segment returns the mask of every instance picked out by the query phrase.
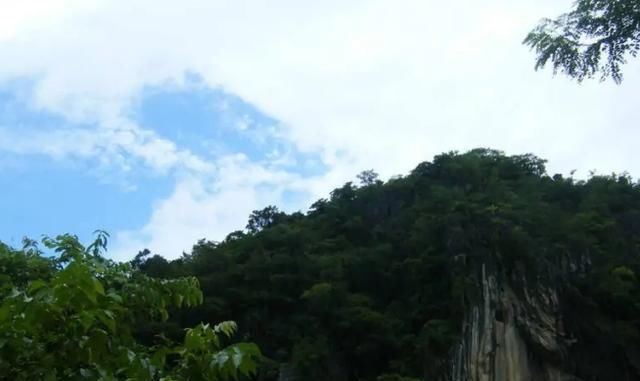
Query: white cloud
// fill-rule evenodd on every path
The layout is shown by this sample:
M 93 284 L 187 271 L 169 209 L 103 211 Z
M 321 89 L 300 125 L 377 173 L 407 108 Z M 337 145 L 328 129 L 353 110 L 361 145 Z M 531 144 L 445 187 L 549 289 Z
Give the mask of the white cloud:
M 143 129 L 127 120 L 105 122 L 96 128 L 60 127 L 55 129 L 39 130 L 21 128 L 16 130 L 0 126 L 0 150 L 20 154 L 45 154 L 57 159 L 97 159 L 103 167 L 115 167 L 126 172 L 139 161 L 147 167 L 160 174 L 164 174 L 176 170 L 186 170 L 193 173 L 206 174 L 214 170 L 213 165 L 198 157 L 187 150 L 177 148 L 173 142 L 158 136 L 152 131 Z
M 181 84 L 186 73 L 198 73 L 210 87 L 219 87 L 248 101 L 283 124 L 277 131 L 301 150 L 319 154 L 329 169 L 327 176 L 295 182 L 276 176 L 272 182 L 305 188 L 317 197 L 363 168 L 375 168 L 384 176 L 405 172 L 418 162 L 446 150 L 490 146 L 512 153 L 533 152 L 549 159 L 552 170 L 591 169 L 640 171 L 633 144 L 640 135 L 628 122 L 640 117 L 634 96 L 640 80 L 637 62 L 626 67 L 627 79 L 621 86 L 591 82 L 579 85 L 563 78 L 533 71 L 533 55 L 519 42 L 541 17 L 555 15 L 570 8 L 571 2 L 553 0 L 512 2 L 505 0 L 438 2 L 420 0 L 299 2 L 290 0 L 240 2 L 210 1 L 154 2 L 146 0 L 98 2 L 83 5 L 76 1 L 50 7 L 51 11 L 17 11 L 23 18 L 4 27 L 0 35 L 0 64 L 0 81 L 23 77 L 34 79 L 33 105 L 77 121 L 98 123 L 101 134 L 113 134 L 104 146 L 87 144 L 88 156 L 95 149 L 124 151 L 159 169 L 175 166 L 190 168 L 186 172 L 201 172 L 211 165 L 146 131 L 113 132 L 130 122 L 123 117 L 146 85 Z M 153 243 L 159 247 L 182 247 L 200 233 L 218 238 L 246 216 L 245 209 L 278 198 L 278 194 L 258 195 L 255 183 L 245 179 L 276 170 L 242 165 L 230 171 L 216 171 L 219 190 L 205 190 L 209 180 L 180 180 L 172 197 L 160 202 L 148 224 L 140 232 L 147 240 L 130 239 L 138 243 Z
M 2 13 L 0 13 L 0 41 L 4 40 L 8 40 L 28 31 L 43 29 L 51 25 L 52 20 L 58 22 L 78 13 L 96 6 L 98 2 L 91 0 L 23 0 L 19 1 L 7 0 L 0 0 L 0 9 L 2 9 Z
M 115 237 L 117 245 L 111 254 L 114 258 L 121 259 L 131 258 L 139 250 L 146 247 L 153 248 L 155 252 L 171 258 L 178 257 L 183 251 L 187 251 L 200 238 L 221 239 L 233 230 L 244 229 L 248 216 L 252 210 L 259 209 L 276 200 L 282 201 L 283 190 L 296 188 L 306 181 L 297 176 L 265 165 L 251 162 L 242 153 L 220 158 L 216 163 L 217 171 L 216 180 L 208 181 L 202 177 L 188 176 L 179 180 L 172 194 L 166 199 L 159 202 L 155 207 L 149 222 L 139 230 L 119 232 Z

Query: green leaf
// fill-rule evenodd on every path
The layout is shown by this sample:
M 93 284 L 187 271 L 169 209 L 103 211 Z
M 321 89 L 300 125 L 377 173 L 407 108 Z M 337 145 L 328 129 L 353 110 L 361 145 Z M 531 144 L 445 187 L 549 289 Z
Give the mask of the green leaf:
M 185 336 L 185 340 L 184 344 L 187 349 L 190 350 L 198 350 L 202 348 L 204 344 L 202 339 L 197 330 L 193 329 L 189 329 L 188 331 L 187 329 L 187 333 Z
M 42 280 L 38 279 L 31 282 L 30 283 L 28 289 L 29 294 L 33 294 L 39 290 L 48 286 L 46 282 Z
M 123 304 L 123 300 L 121 296 L 116 293 L 112 291 L 110 291 L 107 295 L 110 299 L 119 304 Z
M 166 360 L 166 357 L 169 351 L 165 348 L 160 348 L 152 355 L 151 360 L 150 359 L 152 365 L 159 369 L 164 368 Z
M 174 303 L 177 307 L 181 307 L 184 300 L 184 296 L 176 293 L 175 295 L 174 293 Z
M 93 376 L 93 372 L 90 370 L 85 368 L 81 368 L 79 371 L 80 375 L 85 378 L 90 378 Z
M 113 313 L 111 311 L 107 310 L 103 310 L 96 313 L 96 315 L 101 322 L 107 327 L 112 334 L 116 334 L 116 324 Z
M 235 322 L 231 321 L 226 321 L 218 324 L 214 326 L 214 332 L 218 333 L 222 333 L 228 337 L 230 337 L 234 335 L 237 330 L 237 325 Z
M 101 295 L 105 296 L 105 291 L 101 283 L 98 279 L 94 278 L 92 278 L 93 283 L 93 287 L 94 291 Z
M 95 318 L 94 314 L 88 311 L 83 311 L 78 314 L 78 318 L 81 324 L 85 331 L 86 331 L 92 326 L 95 319 Z

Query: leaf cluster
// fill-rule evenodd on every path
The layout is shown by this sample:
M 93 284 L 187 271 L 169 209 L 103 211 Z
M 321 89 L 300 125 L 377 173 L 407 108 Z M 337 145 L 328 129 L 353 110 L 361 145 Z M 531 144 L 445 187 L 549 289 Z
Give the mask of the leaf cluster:
M 572 11 L 553 19 L 545 19 L 525 38 L 524 43 L 536 51 L 536 69 L 544 67 L 550 61 L 554 72 L 561 71 L 579 81 L 594 77 L 598 72 L 603 80 L 610 77 L 618 84 L 623 79 L 621 67 L 629 56 L 635 57 L 640 49 L 640 2 L 636 0 L 577 0 Z
M 219 336 L 229 339 L 237 329 L 234 322 L 221 323 L 213 327 L 202 324 L 187 330 L 182 344 L 163 339 L 162 343 L 148 346 L 136 339 L 136 327 L 154 321 L 167 321 L 170 311 L 184 307 L 193 307 L 202 303 L 203 297 L 197 278 L 159 279 L 148 277 L 127 264 L 118 263 L 102 258 L 101 253 L 106 249 L 108 234 L 99 231 L 96 240 L 86 248 L 72 235 L 61 235 L 54 238 L 44 237 L 42 243 L 56 255 L 47 258 L 33 241 L 26 241 L 23 250 L 15 250 L 5 245 L 0 246 L 0 268 L 7 270 L 0 281 L 0 379 L 7 380 L 202 380 L 224 380 L 251 375 L 254 371 L 260 354 L 254 343 L 227 344 Z

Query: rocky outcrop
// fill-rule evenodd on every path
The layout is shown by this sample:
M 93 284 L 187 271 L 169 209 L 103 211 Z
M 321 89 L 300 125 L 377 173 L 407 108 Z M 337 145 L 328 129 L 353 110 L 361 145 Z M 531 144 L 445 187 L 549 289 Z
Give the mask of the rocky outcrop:
M 495 257 L 486 256 L 473 265 L 467 263 L 468 273 L 476 287 L 469 292 L 460 340 L 450 353 L 449 366 L 443 379 L 449 381 L 582 381 L 615 380 L 640 381 L 640 353 L 637 349 L 637 342 L 624 337 L 620 337 L 616 322 L 607 316 L 607 312 L 599 309 L 575 287 L 577 281 L 589 279 L 592 265 L 589 254 L 561 257 L 555 264 L 546 263 L 540 258 L 531 269 L 522 264 L 505 266 Z
M 572 381 L 580 379 L 562 370 L 562 364 L 572 340 L 566 336 L 561 317 L 558 292 L 553 286 L 543 286 L 539 284 L 531 288 L 525 279 L 521 279 L 520 287 L 515 287 L 493 268 L 482 263 L 478 282 L 481 286 L 475 303 L 468 308 L 464 322 L 461 341 L 453 350 L 450 367 L 446 379 L 452 381 Z
M 586 333 L 578 329 L 580 325 L 590 327 L 597 325 L 593 315 L 579 315 L 583 312 L 575 307 L 575 302 L 567 291 L 571 286 L 572 279 L 583 278 L 590 272 L 591 263 L 588 256 L 561 258 L 557 264 L 540 266 L 546 270 L 527 273 L 522 265 L 508 271 L 495 259 L 485 257 L 485 262 L 473 264 L 467 263 L 468 274 L 475 286 L 467 299 L 460 339 L 451 351 L 445 374 L 438 378 L 445 381 L 640 381 L 640 352 L 634 353 L 622 348 L 605 332 L 596 330 Z M 331 360 L 329 372 L 331 380 L 347 380 L 346 366 L 336 357 Z M 295 380 L 293 368 L 287 365 L 280 370 L 280 381 Z M 436 377 L 443 371 L 438 368 Z

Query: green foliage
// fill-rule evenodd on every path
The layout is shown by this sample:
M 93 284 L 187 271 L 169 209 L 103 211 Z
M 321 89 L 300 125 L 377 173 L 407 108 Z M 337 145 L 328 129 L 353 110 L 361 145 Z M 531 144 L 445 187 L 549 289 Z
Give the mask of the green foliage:
M 197 276 L 207 297 L 198 308 L 178 313 L 171 323 L 186 326 L 202 321 L 212 322 L 237 318 L 243 330 L 239 334 L 256 342 L 269 358 L 269 370 L 262 373 L 264 380 L 276 380 L 280 364 L 303 380 L 439 379 L 460 333 L 465 309 L 478 298 L 480 264 L 498 265 L 506 278 L 523 272 L 530 283 L 568 281 L 563 298 L 567 307 L 564 327 L 582 343 L 601 343 L 596 339 L 609 336 L 607 348 L 623 359 L 639 350 L 640 282 L 640 187 L 627 176 L 594 176 L 586 182 L 546 173 L 545 161 L 530 154 L 510 156 L 490 149 L 478 149 L 465 153 L 445 153 L 417 166 L 409 175 L 381 182 L 369 172 L 357 186 L 350 182 L 332 191 L 329 198 L 316 201 L 306 215 L 277 213 L 276 223 L 259 224 L 247 234 L 237 231 L 220 243 L 201 241 L 194 246 L 192 254 L 163 266 L 149 267 L 160 278 L 179 275 Z M 595 317 L 603 330 L 593 329 Z M 168 325 L 158 327 L 158 332 L 167 332 Z
M 356 176 L 360 182 L 362 186 L 367 186 L 377 184 L 382 184 L 382 182 L 377 178 L 379 177 L 377 173 L 373 170 L 365 170 Z
M 273 206 L 269 206 L 261 210 L 256 210 L 251 213 L 246 229 L 251 233 L 256 233 L 279 222 L 279 221 L 284 215 L 284 213 L 280 212 L 277 207 Z
M 136 327 L 155 320 L 166 321 L 171 310 L 183 307 L 193 307 L 202 303 L 203 297 L 197 278 L 161 279 L 151 278 L 135 270 L 128 264 L 115 263 L 101 257 L 101 252 L 106 249 L 108 234 L 99 231 L 96 240 L 86 248 L 72 235 L 62 235 L 55 238 L 45 237 L 42 241 L 46 248 L 54 252 L 55 257 L 45 257 L 34 241 L 26 241 L 23 250 L 15 250 L 0 244 L 0 266 L 3 275 L 0 279 L 0 378 L 10 380 L 224 380 L 253 374 L 260 354 L 254 344 L 244 343 L 227 345 L 226 341 L 234 334 L 237 328 L 233 322 L 221 323 L 213 327 L 203 324 L 187 330 L 183 344 L 174 343 L 165 338 L 158 344 L 147 346 L 136 340 Z
M 622 79 L 621 65 L 625 63 L 628 55 L 635 57 L 640 47 L 640 3 L 636 0 L 577 0 L 572 11 L 553 20 L 545 19 L 525 38 L 524 43 L 536 51 L 536 69 L 544 67 L 550 60 L 555 73 L 559 70 L 581 81 L 585 78 L 590 78 L 600 73 L 602 79 L 612 77 L 618 84 Z
M 586 181 L 546 173 L 545 161 L 530 154 L 507 156 L 496 150 L 476 149 L 463 154 L 452 152 L 436 156 L 433 161 L 419 164 L 410 174 L 382 182 L 372 170 L 361 173 L 359 186 L 349 182 L 313 204 L 307 213 L 286 214 L 271 206 L 251 214 L 246 232 L 236 230 L 221 242 L 198 241 L 191 253 L 171 262 L 144 249 L 128 264 L 117 264 L 101 257 L 109 236 L 100 231 L 95 242 L 85 248 L 70 234 L 42 240 L 54 257 L 44 256 L 34 241 L 26 240 L 20 251 L 0 244 L 0 378 L 11 380 L 211 380 L 244 379 L 255 372 L 260 353 L 254 344 L 230 342 L 233 335 L 258 344 L 266 354 L 259 373 L 262 381 L 277 380 L 279 372 L 296 380 L 401 381 L 441 379 L 455 343 L 459 341 L 464 311 L 478 301 L 482 264 L 515 283 L 525 280 L 532 291 L 536 284 L 550 283 L 559 290 L 561 321 L 567 336 L 579 343 L 568 348 L 566 358 L 579 359 L 580 379 L 623 379 L 640 366 L 640 277 L 640 185 L 627 175 L 593 176 Z M 609 367 L 599 367 L 587 360 L 596 352 Z M 238 319 L 240 328 L 229 320 Z

